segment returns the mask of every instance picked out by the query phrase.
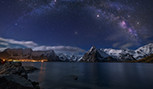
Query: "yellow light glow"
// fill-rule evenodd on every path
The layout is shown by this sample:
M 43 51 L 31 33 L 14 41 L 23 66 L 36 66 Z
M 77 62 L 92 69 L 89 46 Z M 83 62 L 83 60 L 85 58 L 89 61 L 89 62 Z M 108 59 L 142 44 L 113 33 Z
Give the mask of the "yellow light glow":
M 34 59 L 2 59 L 2 61 L 8 61 L 13 62 L 11 61 L 16 62 L 47 62 L 49 60 L 45 59 L 38 59 L 40 60 Z

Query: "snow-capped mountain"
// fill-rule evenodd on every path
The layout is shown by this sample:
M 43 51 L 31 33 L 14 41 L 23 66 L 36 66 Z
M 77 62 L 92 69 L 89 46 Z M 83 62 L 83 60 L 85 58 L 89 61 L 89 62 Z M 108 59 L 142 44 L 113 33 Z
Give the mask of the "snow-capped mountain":
M 153 54 L 153 43 L 150 43 L 150 44 L 143 46 L 135 50 L 123 49 L 118 50 L 120 49 L 101 49 L 99 50 L 103 51 L 114 58 L 117 58 L 119 60 L 123 60 L 121 61 L 126 60 L 138 60 L 150 55 Z
M 150 44 L 143 46 L 135 50 L 134 58 L 139 59 L 146 57 L 152 54 L 153 54 L 153 43 L 150 43 Z
M 140 62 L 145 63 L 153 63 L 153 54 L 151 54 L 151 55 L 141 59 L 136 61 L 137 62 L 142 63 Z
M 143 46 L 135 50 L 123 49 L 96 49 L 96 47 L 92 46 L 88 52 L 86 52 L 82 57 L 82 54 L 74 54 L 60 53 L 56 53 L 52 50 L 46 51 L 33 51 L 33 50 L 29 48 L 21 49 L 23 48 L 15 49 L 7 49 L 2 52 L 0 52 L 0 58 L 15 59 L 48 59 L 50 61 L 58 61 L 75 62 L 79 61 L 86 62 L 102 62 L 119 61 L 129 61 L 138 60 L 148 56 L 152 54 L 153 54 L 153 43 L 150 43 L 150 44 Z
M 80 61 L 78 60 L 83 56 L 81 55 L 70 54 L 62 53 L 58 53 L 57 55 L 61 61 L 65 61 L 74 62 Z
M 98 49 L 97 50 L 94 46 L 92 47 L 91 47 L 89 51 L 86 53 L 84 55 L 80 60 L 80 61 L 85 62 L 96 62 L 109 61 L 113 61 L 114 59 L 109 56 L 109 55 L 102 51 Z
M 151 44 L 146 45 L 135 50 L 125 49 L 96 49 L 95 47 L 91 47 L 91 49 L 86 53 L 84 55 L 80 60 L 81 61 L 90 62 L 105 61 L 129 61 L 138 60 L 148 56 L 152 54 L 153 54 L 153 43 L 149 43 Z
M 101 49 L 99 50 L 103 51 L 112 57 L 118 60 L 119 61 L 125 61 L 130 60 L 128 61 L 132 60 L 134 60 L 136 59 L 132 56 L 136 53 L 132 50 L 126 49 L 117 50 L 119 49 Z

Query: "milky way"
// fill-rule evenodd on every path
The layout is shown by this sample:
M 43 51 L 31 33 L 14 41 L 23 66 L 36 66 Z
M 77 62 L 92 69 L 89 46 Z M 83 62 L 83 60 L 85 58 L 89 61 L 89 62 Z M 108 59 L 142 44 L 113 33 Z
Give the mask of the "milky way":
M 37 38 L 43 32 L 47 32 L 43 35 L 40 39 L 48 44 L 59 45 L 69 45 L 84 47 L 91 45 L 98 45 L 100 48 L 103 44 L 105 48 L 106 47 L 110 47 L 112 46 L 116 48 L 121 47 L 127 47 L 123 46 L 128 44 L 137 46 L 151 42 L 152 42 L 152 38 L 151 31 L 152 27 L 150 18 L 152 17 L 151 11 L 152 11 L 151 1 L 139 0 L 134 1 L 128 0 L 115 0 L 117 1 L 109 0 L 15 0 L 15 4 L 9 4 L 8 7 L 19 5 L 13 9 L 15 14 L 17 15 L 15 19 L 12 23 L 8 24 L 8 26 L 4 32 L 8 32 L 3 36 L 8 36 L 12 37 L 16 39 L 15 34 L 18 33 L 22 34 L 19 38 L 25 39 L 30 39 L 30 37 L 38 42 L 42 43 Z M 45 39 L 49 37 L 50 44 Z M 29 35 L 29 33 L 36 33 L 33 35 Z M 19 12 L 17 8 L 22 8 Z M 2 0 L 1 3 L 6 3 Z M 8 15 L 7 13 L 3 15 Z M 42 30 L 46 29 L 45 31 Z
M 58 6 L 58 3 L 60 6 L 61 4 L 62 3 L 59 4 L 58 2 L 58 1 L 60 2 L 67 3 L 70 5 L 70 4 L 75 2 L 79 5 L 81 5 L 83 3 L 84 6 L 89 7 L 92 9 L 94 8 L 97 14 L 98 15 L 96 16 L 101 18 L 101 20 L 106 19 L 111 22 L 113 22 L 117 24 L 121 27 L 121 29 L 125 30 L 131 37 L 137 40 L 140 40 L 136 30 L 135 29 L 134 25 L 133 24 L 129 22 L 130 16 L 129 12 L 130 13 L 134 12 L 135 9 L 134 8 L 123 4 L 118 2 L 114 2 L 109 0 L 104 0 L 100 1 L 96 0 L 53 0 L 48 1 L 48 3 L 44 5 L 41 5 L 37 7 L 34 7 L 33 4 L 36 5 L 37 5 L 38 1 L 36 0 L 34 0 L 32 5 L 30 5 L 27 3 L 29 6 L 33 8 L 31 12 L 27 13 L 23 16 L 18 19 L 18 21 L 19 21 L 25 17 L 25 16 L 32 15 L 40 15 L 44 13 L 48 13 L 47 12 L 52 10 L 53 9 L 60 9 L 56 7 Z M 68 8 L 65 4 L 64 6 Z M 31 4 L 31 1 L 30 3 Z

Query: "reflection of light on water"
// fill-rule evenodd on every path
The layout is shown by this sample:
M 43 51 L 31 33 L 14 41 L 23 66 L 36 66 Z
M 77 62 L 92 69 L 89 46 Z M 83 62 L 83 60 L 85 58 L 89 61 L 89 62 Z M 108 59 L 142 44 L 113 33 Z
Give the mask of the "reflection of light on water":
M 39 78 L 38 76 L 38 81 L 41 82 L 44 80 L 45 75 L 46 63 L 44 62 L 42 62 L 40 67 Z

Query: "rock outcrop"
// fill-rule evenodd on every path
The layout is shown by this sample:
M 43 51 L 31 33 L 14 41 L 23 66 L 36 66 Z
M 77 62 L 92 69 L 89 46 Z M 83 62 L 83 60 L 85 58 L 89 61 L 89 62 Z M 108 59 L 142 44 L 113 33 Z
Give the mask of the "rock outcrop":
M 27 72 L 24 68 L 21 63 L 6 62 L 5 64 L 1 64 L 0 67 L 0 89 L 40 89 L 39 87 L 39 83 L 35 82 L 33 82 L 30 80 L 28 78 Z
M 18 62 L 14 63 L 12 62 L 8 62 L 6 63 L 2 65 L 1 64 L 0 70 L 0 74 L 13 74 L 21 76 L 27 79 L 27 73 L 23 66 L 22 67 L 22 63 Z
M 12 74 L 9 74 L 5 75 L 0 75 L 0 89 L 34 89 L 34 88 L 31 82 L 23 77 L 22 77 L 18 75 Z

